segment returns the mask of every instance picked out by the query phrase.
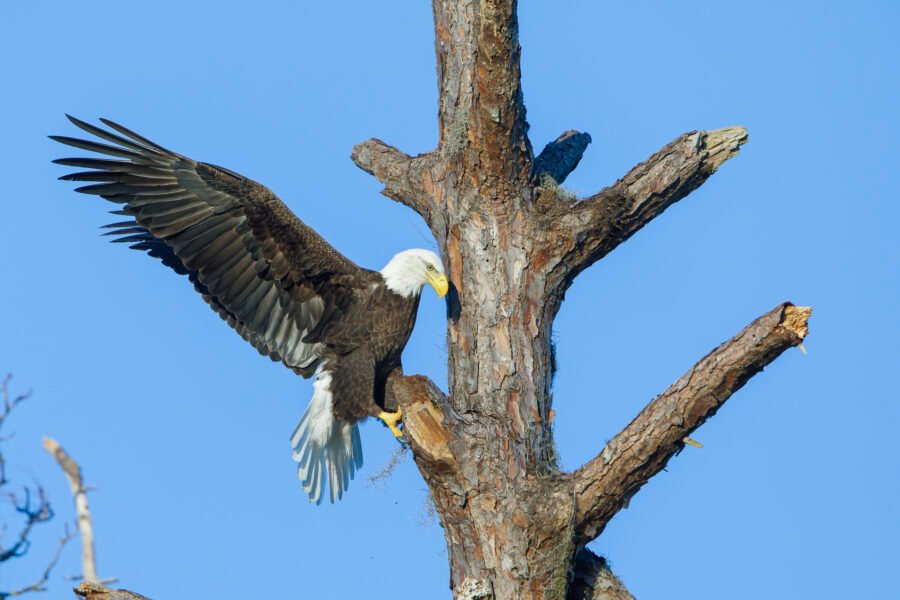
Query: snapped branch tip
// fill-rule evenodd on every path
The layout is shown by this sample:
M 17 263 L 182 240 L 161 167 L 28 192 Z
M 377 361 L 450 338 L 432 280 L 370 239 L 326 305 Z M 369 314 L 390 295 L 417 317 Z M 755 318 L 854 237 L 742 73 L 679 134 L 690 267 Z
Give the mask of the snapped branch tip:
M 707 131 L 704 136 L 706 150 L 709 154 L 707 161 L 711 168 L 712 172 L 716 170 L 725 162 L 740 152 L 740 147 L 750 139 L 746 128 L 739 126 L 733 126 L 715 130 Z
M 797 345 L 802 346 L 802 341 L 808 336 L 808 320 L 812 313 L 812 307 L 788 304 L 785 307 L 781 325 L 786 329 L 796 335 L 799 339 Z M 802 347 L 801 350 L 806 351 Z

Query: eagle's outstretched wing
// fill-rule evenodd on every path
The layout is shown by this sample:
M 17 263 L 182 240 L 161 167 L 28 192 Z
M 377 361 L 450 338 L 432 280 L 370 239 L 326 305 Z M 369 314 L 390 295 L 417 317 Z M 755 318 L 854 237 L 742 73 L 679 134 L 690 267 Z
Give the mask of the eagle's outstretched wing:
M 115 158 L 63 158 L 56 163 L 90 170 L 63 176 L 62 180 L 99 182 L 76 189 L 124 205 L 113 213 L 132 218 L 106 226 L 118 239 L 157 258 L 178 273 L 188 275 L 198 292 L 225 321 L 262 353 L 307 377 L 313 373 L 319 360 L 319 344 L 302 340 L 321 320 L 335 316 L 352 301 L 353 285 L 364 271 L 341 254 L 291 212 L 268 188 L 228 170 L 193 160 L 170 151 L 109 120 L 100 119 L 120 135 L 69 117 L 77 127 L 114 145 L 62 136 L 50 136 L 57 142 Z

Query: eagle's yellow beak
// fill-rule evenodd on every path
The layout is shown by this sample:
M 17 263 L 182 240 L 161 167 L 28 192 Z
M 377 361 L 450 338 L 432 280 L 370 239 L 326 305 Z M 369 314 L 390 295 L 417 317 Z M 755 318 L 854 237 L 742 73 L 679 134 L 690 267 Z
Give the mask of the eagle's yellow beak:
M 426 278 L 435 290 L 439 298 L 443 298 L 447 293 L 449 289 L 449 283 L 445 274 L 426 272 Z

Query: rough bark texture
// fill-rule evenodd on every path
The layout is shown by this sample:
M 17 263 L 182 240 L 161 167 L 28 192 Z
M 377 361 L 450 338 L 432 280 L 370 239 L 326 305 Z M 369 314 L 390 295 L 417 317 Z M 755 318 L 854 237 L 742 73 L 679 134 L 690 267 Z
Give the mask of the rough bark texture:
M 395 375 L 388 384 L 394 400 L 404 408 L 404 423 L 416 463 L 430 488 L 449 548 L 450 586 L 457 598 L 631 598 L 603 561 L 584 548 L 631 496 L 682 448 L 684 439 L 752 376 L 786 349 L 803 341 L 809 310 L 786 304 L 776 308 L 710 354 L 654 401 L 593 460 L 572 475 L 558 471 L 551 428 L 552 323 L 567 288 L 576 276 L 704 182 L 747 141 L 747 132 L 739 127 L 685 133 L 632 170 L 625 177 L 592 197 L 575 201 L 557 187 L 577 165 L 591 137 L 571 130 L 547 145 L 536 159 L 529 138 L 521 87 L 516 2 L 509 0 L 433 0 L 439 96 L 438 148 L 413 158 L 379 140 L 368 140 L 353 148 L 353 162 L 385 184 L 383 194 L 414 209 L 430 226 L 458 296 L 458 311 L 448 324 L 449 389 L 446 395 L 425 377 Z
M 596 555 L 587 548 L 582 548 L 577 555 L 574 564 L 574 575 L 569 588 L 567 596 L 570 600 L 634 600 L 634 598 L 628 591 L 619 579 L 612 573 L 604 559 Z
M 809 308 L 783 304 L 757 319 L 734 337 L 711 352 L 645 408 L 629 425 L 609 442 L 600 454 L 573 474 L 577 502 L 575 536 L 584 543 L 598 536 L 611 518 L 649 479 L 665 467 L 669 459 L 683 449 L 685 438 L 718 410 L 730 396 L 786 349 L 800 344 L 807 333 L 806 322 L 811 312 Z
M 99 584 L 86 582 L 79 585 L 74 591 L 77 596 L 90 600 L 151 600 L 145 596 L 123 589 L 112 589 Z

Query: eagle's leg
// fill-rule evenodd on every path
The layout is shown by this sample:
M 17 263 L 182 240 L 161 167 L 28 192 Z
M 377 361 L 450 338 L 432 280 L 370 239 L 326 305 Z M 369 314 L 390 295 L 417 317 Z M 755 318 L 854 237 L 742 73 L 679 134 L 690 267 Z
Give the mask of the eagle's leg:
M 393 413 L 383 411 L 378 414 L 377 417 L 384 422 L 398 440 L 403 441 L 403 434 L 397 426 L 402 420 L 402 410 L 398 407 L 397 411 Z

